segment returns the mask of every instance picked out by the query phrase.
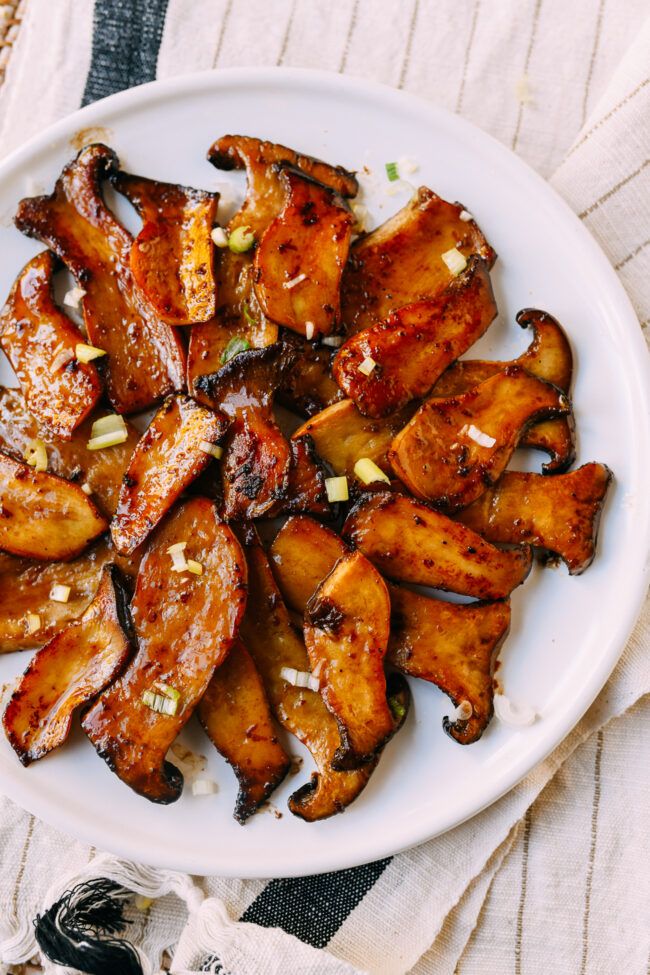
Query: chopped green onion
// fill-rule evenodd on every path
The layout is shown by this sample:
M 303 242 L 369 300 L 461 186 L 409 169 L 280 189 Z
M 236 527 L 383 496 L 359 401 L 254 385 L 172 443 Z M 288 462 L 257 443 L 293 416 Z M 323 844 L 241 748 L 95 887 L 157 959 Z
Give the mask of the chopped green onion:
M 255 326 L 259 324 L 256 318 L 252 314 L 249 307 L 248 303 L 244 303 L 242 308 L 244 316 L 246 320 L 250 325 Z
M 187 543 L 185 542 L 180 542 L 168 547 L 167 552 L 172 557 L 172 571 L 180 572 L 187 570 L 187 562 L 184 553 Z
M 231 251 L 235 253 L 244 253 L 251 249 L 255 243 L 255 237 L 251 228 L 245 225 L 236 228 L 229 236 L 228 241 L 228 246 Z
M 186 565 L 187 571 L 193 574 L 198 575 L 202 575 L 203 571 L 203 565 L 199 562 L 188 558 Z
M 202 796 L 214 794 L 219 790 L 217 784 L 214 780 L 206 778 L 196 778 L 192 784 L 192 792 L 193 796 Z
M 49 600 L 61 603 L 67 603 L 71 592 L 71 586 L 61 584 L 57 584 L 52 587 L 49 596 Z
M 171 555 L 176 552 L 183 552 L 187 546 L 187 542 L 179 542 L 172 545 L 167 548 L 167 553 Z
M 48 463 L 48 459 L 46 446 L 41 440 L 35 439 L 30 442 L 23 455 L 25 462 L 36 470 L 36 472 L 43 472 L 47 471 Z
M 208 454 L 218 461 L 223 455 L 223 448 L 220 446 L 207 441 L 201 441 L 199 444 L 199 449 L 203 452 Z
M 94 422 L 91 429 L 91 440 L 107 433 L 122 432 L 127 432 L 126 424 L 123 417 L 118 414 L 108 414 Z
M 288 683 L 296 687 L 318 691 L 320 686 L 318 678 L 308 671 L 298 671 L 296 668 L 282 667 L 280 671 L 280 677 Z
M 406 713 L 406 708 L 396 695 L 388 698 L 388 704 L 396 722 L 402 720 Z
M 456 248 L 452 248 L 441 255 L 443 261 L 453 275 L 457 275 L 465 269 L 467 265 L 467 261 L 463 254 Z
M 222 227 L 218 226 L 212 229 L 211 234 L 211 238 L 216 247 L 223 248 L 228 247 L 228 237 L 225 231 Z
M 128 437 L 128 432 L 125 428 L 124 431 L 116 431 L 112 433 L 108 433 L 92 438 L 87 442 L 87 449 L 93 451 L 107 448 L 124 443 Z
M 180 692 L 171 685 L 166 684 L 161 682 L 156 682 L 153 686 L 164 694 L 168 697 L 177 702 L 180 700 Z
M 39 614 L 29 612 L 26 617 L 27 629 L 28 634 L 32 634 L 39 631 L 41 628 L 41 618 Z
M 396 162 L 389 162 L 385 164 L 386 174 L 389 181 L 392 182 L 396 181 L 400 178 L 399 175 L 398 166 Z
M 369 484 L 376 481 L 382 481 L 390 483 L 388 476 L 369 458 L 362 458 L 356 462 L 354 469 L 354 474 L 365 484 Z
M 78 361 L 85 364 L 90 362 L 97 358 L 105 356 L 107 354 L 105 350 L 85 343 L 77 343 L 75 347 L 75 356 Z
M 168 685 L 161 683 L 157 683 L 152 686 L 157 690 L 148 689 L 144 691 L 141 697 L 142 702 L 145 706 L 158 713 L 173 716 L 177 714 L 180 697 L 180 693 L 174 688 Z
M 375 368 L 377 364 L 373 358 L 367 355 L 359 365 L 357 370 L 366 376 L 370 376 L 370 375 Z
M 345 476 L 325 478 L 325 484 L 328 500 L 331 503 L 343 502 L 348 500 L 349 496 L 347 477 Z
M 223 365 L 239 354 L 251 348 L 250 343 L 247 339 L 239 337 L 233 337 L 228 343 L 222 354 L 221 359 Z

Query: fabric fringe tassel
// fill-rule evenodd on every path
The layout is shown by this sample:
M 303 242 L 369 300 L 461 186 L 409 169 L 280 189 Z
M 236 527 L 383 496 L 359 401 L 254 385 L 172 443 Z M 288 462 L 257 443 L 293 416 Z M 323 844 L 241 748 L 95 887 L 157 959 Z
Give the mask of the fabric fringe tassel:
M 188 929 L 192 930 L 193 956 L 197 956 L 196 948 L 204 949 L 201 965 L 208 964 L 207 968 L 172 967 L 172 971 L 181 971 L 186 975 L 198 975 L 202 971 L 227 973 L 215 955 L 227 927 L 250 927 L 231 920 L 223 901 L 207 897 L 188 875 L 138 865 L 107 855 L 100 855 L 78 872 L 53 884 L 43 899 L 43 906 L 32 926 L 26 923 L 0 942 L 0 962 L 8 965 L 24 962 L 41 952 L 46 971 L 52 971 L 51 963 L 95 975 L 152 975 L 159 970 L 158 959 L 155 965 L 124 937 L 118 937 L 128 926 L 123 912 L 127 902 L 137 894 L 154 900 L 172 893 L 186 904 L 189 917 L 180 942 Z
M 128 923 L 124 917 L 124 902 L 132 895 L 118 884 L 102 878 L 81 882 L 68 891 L 47 910 L 35 919 L 35 938 L 42 952 L 54 963 L 97 975 L 113 975 L 116 971 L 123 975 L 142 975 L 142 968 L 137 951 L 127 940 L 112 937 L 125 929 Z

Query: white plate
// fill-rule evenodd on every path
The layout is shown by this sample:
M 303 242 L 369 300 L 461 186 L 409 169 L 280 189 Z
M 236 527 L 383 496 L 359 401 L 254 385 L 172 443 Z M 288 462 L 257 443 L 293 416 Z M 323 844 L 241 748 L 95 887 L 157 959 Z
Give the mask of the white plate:
M 493 722 L 478 744 L 462 748 L 444 734 L 440 725 L 450 703 L 435 687 L 412 681 L 413 706 L 405 727 L 388 748 L 366 791 L 344 814 L 319 824 L 305 824 L 286 811 L 286 797 L 309 776 L 310 759 L 271 798 L 282 818 L 262 812 L 243 828 L 233 821 L 234 775 L 214 753 L 209 766 L 221 789 L 213 798 L 184 796 L 175 806 L 156 807 L 123 787 L 77 731 L 65 747 L 28 769 L 22 769 L 3 737 L 0 743 L 0 788 L 16 802 L 77 838 L 136 860 L 197 873 L 253 877 L 298 875 L 346 867 L 388 855 L 450 829 L 500 797 L 557 745 L 589 706 L 617 661 L 638 612 L 648 580 L 649 496 L 647 355 L 636 318 L 614 272 L 583 226 L 547 185 L 504 147 L 461 119 L 397 91 L 329 74 L 299 70 L 243 70 L 217 72 L 152 84 L 113 96 L 70 116 L 30 142 L 0 166 L 0 293 L 6 293 L 23 263 L 42 247 L 13 230 L 10 219 L 21 196 L 36 192 L 27 178 L 48 189 L 73 152 L 72 141 L 81 128 L 101 127 L 94 137 L 110 142 L 129 171 L 210 189 L 230 181 L 205 161 L 206 150 L 217 136 L 234 132 L 269 138 L 354 169 L 366 163 L 379 174 L 381 191 L 370 208 L 378 223 L 405 200 L 384 195 L 383 164 L 405 154 L 420 162 L 414 178 L 451 200 L 461 200 L 476 216 L 500 256 L 493 275 L 501 315 L 479 348 L 490 357 L 507 357 L 525 348 L 529 337 L 514 325 L 515 312 L 526 305 L 547 309 L 564 323 L 576 352 L 575 412 L 579 434 L 579 461 L 605 461 L 617 476 L 603 516 L 598 556 L 584 576 L 569 579 L 565 568 L 535 570 L 525 585 L 513 593 L 513 628 L 502 652 L 501 679 L 508 697 L 533 705 L 542 717 L 532 726 L 519 731 Z M 27 655 L 13 654 L 0 659 L 0 683 L 25 667 Z M 200 750 L 210 754 L 209 743 L 193 727 L 187 737 Z

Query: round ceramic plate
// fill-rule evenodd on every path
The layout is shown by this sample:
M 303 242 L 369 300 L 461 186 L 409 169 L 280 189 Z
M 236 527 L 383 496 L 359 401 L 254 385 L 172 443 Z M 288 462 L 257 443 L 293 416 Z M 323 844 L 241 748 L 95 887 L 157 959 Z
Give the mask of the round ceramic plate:
M 406 155 L 420 166 L 410 178 L 471 209 L 500 256 L 492 275 L 501 315 L 472 353 L 502 359 L 522 352 L 530 338 L 515 325 L 516 310 L 532 305 L 549 311 L 564 324 L 575 350 L 574 404 L 579 437 L 578 460 L 607 462 L 616 475 L 603 515 L 597 559 L 583 576 L 570 578 L 565 568 L 537 568 L 512 597 L 512 630 L 501 652 L 501 680 L 507 697 L 533 706 L 539 717 L 531 727 L 512 729 L 494 719 L 479 743 L 462 748 L 443 733 L 442 720 L 451 704 L 434 686 L 412 680 L 413 705 L 404 728 L 389 745 L 365 792 L 345 813 L 319 824 L 306 824 L 287 812 L 286 797 L 310 776 L 310 757 L 292 740 L 289 751 L 305 756 L 302 768 L 272 796 L 272 810 L 259 812 L 244 828 L 233 820 L 235 776 L 193 724 L 183 733 L 190 746 L 209 756 L 210 773 L 219 783 L 219 793 L 209 797 L 184 796 L 172 807 L 153 806 L 120 783 L 77 730 L 62 749 L 24 770 L 2 736 L 0 743 L 0 789 L 21 805 L 77 838 L 136 860 L 197 873 L 253 877 L 300 875 L 346 867 L 391 854 L 452 828 L 507 792 L 563 739 L 595 697 L 617 661 L 637 615 L 646 586 L 649 527 L 648 377 L 646 349 L 632 308 L 614 272 L 585 229 L 548 185 L 501 145 L 461 119 L 397 91 L 334 75 L 302 70 L 243 70 L 206 74 L 147 85 L 114 96 L 78 112 L 38 136 L 0 166 L 0 293 L 6 293 L 22 264 L 42 247 L 15 231 L 10 220 L 20 197 L 50 190 L 60 170 L 84 141 L 106 141 L 117 151 L 124 169 L 159 179 L 207 188 L 244 187 L 240 175 L 220 174 L 205 160 L 207 147 L 222 133 L 243 133 L 279 142 L 352 169 L 369 168 L 367 204 L 375 224 L 406 203 L 408 192 L 387 193 L 384 163 Z M 26 654 L 0 657 L 0 682 L 7 682 L 26 666 Z M 517 458 L 517 463 L 539 470 L 539 456 Z M 0 380 L 12 376 L 5 362 Z

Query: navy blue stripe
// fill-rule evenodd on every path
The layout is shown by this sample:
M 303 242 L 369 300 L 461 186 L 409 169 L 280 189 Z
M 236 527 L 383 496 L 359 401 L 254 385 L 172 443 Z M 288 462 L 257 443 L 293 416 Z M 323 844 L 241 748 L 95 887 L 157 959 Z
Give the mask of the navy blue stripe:
M 95 0 L 92 57 L 82 102 L 85 105 L 114 93 L 155 79 L 157 61 L 168 4 L 168 0 Z
M 316 948 L 324 948 L 347 918 L 373 886 L 391 861 L 390 857 L 369 864 L 332 873 L 300 878 L 272 880 L 245 912 L 239 920 L 255 923 L 264 927 L 278 927 Z

